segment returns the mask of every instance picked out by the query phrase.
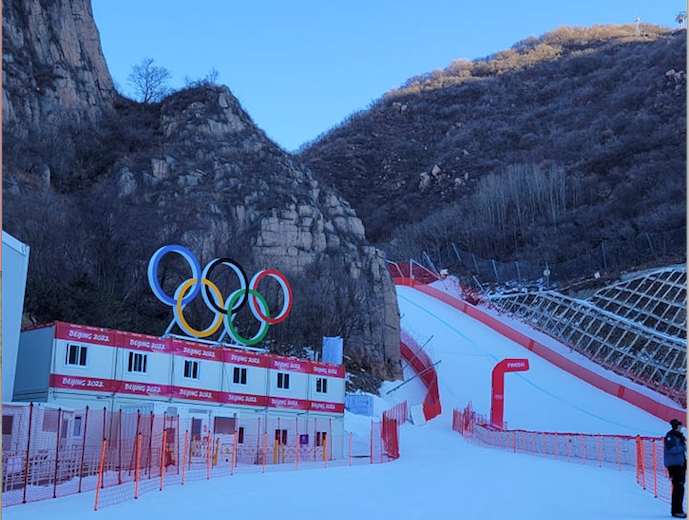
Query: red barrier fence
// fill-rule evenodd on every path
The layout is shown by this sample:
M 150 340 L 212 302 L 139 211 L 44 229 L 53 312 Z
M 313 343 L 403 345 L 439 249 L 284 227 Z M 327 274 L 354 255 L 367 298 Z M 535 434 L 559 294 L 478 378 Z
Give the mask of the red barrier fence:
M 414 280 L 420 283 L 427 284 L 441 279 L 440 275 L 434 271 L 429 269 L 414 261 L 410 261 L 409 263 L 388 263 L 388 269 L 393 279 L 409 279 Z
M 399 448 L 399 425 L 406 423 L 408 412 L 408 406 L 406 400 L 383 412 L 381 424 L 381 436 L 383 448 L 380 453 L 384 452 L 389 460 L 394 460 L 400 457 Z M 372 433 L 374 429 L 372 426 Z
M 569 462 L 616 469 L 620 471 L 635 471 L 637 483 L 662 501 L 669 503 L 671 496 L 671 483 L 663 464 L 663 439 L 650 437 L 552 432 L 541 432 L 521 430 L 502 430 L 491 427 L 484 416 L 476 414 L 470 404 L 463 410 L 453 410 L 452 428 L 470 441 L 481 446 L 496 447 L 513 452 L 517 452 Z
M 439 415 L 442 412 L 439 393 L 437 373 L 435 369 L 432 361 L 428 355 L 407 331 L 401 329 L 400 334 L 401 339 L 400 350 L 403 359 L 408 362 L 421 379 L 428 391 L 423 403 L 423 407 L 424 417 L 429 420 Z
M 382 422 L 381 437 L 383 442 L 384 450 L 389 459 L 392 460 L 398 459 L 400 455 L 399 450 L 399 424 L 396 419 L 383 417 Z
M 408 414 L 408 405 L 406 401 L 404 401 L 383 412 L 382 416 L 383 420 L 396 420 L 399 425 L 406 423 Z
M 523 333 L 513 328 L 491 315 L 465 301 L 456 298 L 444 292 L 411 279 L 401 279 L 397 278 L 395 284 L 408 286 L 435 298 L 465 313 L 556 366 L 591 384 L 597 388 L 622 399 L 639 408 L 663 420 L 668 421 L 673 418 L 686 415 L 686 410 L 661 403 L 649 396 L 616 382 L 610 380 L 601 375 L 581 366 L 543 344 L 534 340 Z
M 334 435 L 330 418 L 274 417 L 230 420 L 215 423 L 215 432 L 199 432 L 194 419 L 164 414 L 83 409 L 67 410 L 49 408 L 39 405 L 3 405 L 2 507 L 96 490 L 95 509 L 125 501 L 150 491 L 192 480 L 209 479 L 241 472 L 258 472 L 387 462 L 399 457 L 399 425 L 406 420 L 406 401 L 385 412 L 382 422 L 372 422 L 370 435 L 364 436 L 346 432 L 342 435 Z

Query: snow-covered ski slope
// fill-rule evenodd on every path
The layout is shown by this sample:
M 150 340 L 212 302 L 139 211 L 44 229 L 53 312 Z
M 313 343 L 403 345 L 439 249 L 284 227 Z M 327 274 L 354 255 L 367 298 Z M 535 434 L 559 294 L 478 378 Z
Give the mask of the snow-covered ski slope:
M 232 516 L 251 518 L 296 518 L 310 520 L 391 519 L 418 520 L 458 518 L 473 520 L 600 520 L 669 517 L 669 506 L 638 485 L 633 471 L 621 471 L 475 445 L 451 429 L 452 407 L 464 408 L 470 399 L 478 412 L 488 414 L 490 401 L 490 374 L 495 363 L 504 357 L 528 357 L 531 371 L 506 374 L 505 418 L 509 427 L 546 431 L 589 432 L 662 436 L 670 427 L 663 421 L 568 375 L 446 304 L 408 287 L 397 287 L 403 325 L 426 349 L 437 364 L 443 413 L 425 425 L 403 424 L 400 430 L 400 459 L 384 464 L 245 474 L 172 486 L 142 495 L 139 499 L 93 511 L 94 492 L 6 508 L 2 514 L 10 520 L 76 519 L 118 520 L 122 518 L 161 518 L 168 519 L 213 517 L 231 510 Z M 375 415 L 406 399 L 411 406 L 420 404 L 427 392 L 418 379 L 385 383 L 375 401 Z M 345 412 L 346 429 L 367 438 L 372 418 Z M 405 368 L 405 377 L 414 375 Z
M 462 409 L 471 401 L 476 412 L 488 416 L 490 411 L 491 387 L 491 373 L 496 363 L 506 358 L 524 358 L 529 360 L 530 370 L 505 374 L 504 418 L 508 428 L 542 431 L 653 436 L 662 436 L 668 427 L 666 422 L 560 369 L 462 312 L 432 297 L 406 286 L 397 286 L 402 328 L 411 334 L 437 364 L 441 404 L 443 408 L 442 421 L 448 421 L 453 408 Z M 386 383 L 382 396 L 393 396 L 397 400 L 407 399 L 410 405 L 421 403 L 424 393 L 419 384 L 409 383 L 386 395 L 395 384 Z M 591 363 L 561 344 L 560 352 L 579 362 Z M 673 406 L 678 406 L 664 396 L 652 392 L 654 399 Z M 523 325 L 521 332 L 537 334 L 533 329 Z M 619 380 L 619 376 L 609 373 L 609 379 Z M 596 367 L 597 372 L 606 373 L 604 369 Z M 405 377 L 413 376 L 407 369 Z

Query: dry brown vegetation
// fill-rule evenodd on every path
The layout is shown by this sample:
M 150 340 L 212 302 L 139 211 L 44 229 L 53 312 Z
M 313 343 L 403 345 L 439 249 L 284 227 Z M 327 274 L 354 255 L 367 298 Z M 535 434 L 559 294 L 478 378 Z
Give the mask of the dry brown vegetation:
M 563 27 L 537 38 L 529 38 L 504 51 L 477 61 L 457 60 L 444 69 L 413 78 L 301 149 L 300 157 L 321 178 L 333 183 L 363 219 L 369 240 L 387 251 L 390 259 L 421 258 L 423 251 L 440 254 L 454 245 L 477 256 L 501 261 L 560 262 L 580 257 L 606 243 L 609 251 L 629 249 L 627 245 L 646 236 L 686 227 L 686 33 L 642 24 L 642 35 L 636 36 L 634 26 Z M 683 242 L 654 262 L 683 261 L 687 251 Z M 652 260 L 631 255 L 620 257 L 624 269 Z

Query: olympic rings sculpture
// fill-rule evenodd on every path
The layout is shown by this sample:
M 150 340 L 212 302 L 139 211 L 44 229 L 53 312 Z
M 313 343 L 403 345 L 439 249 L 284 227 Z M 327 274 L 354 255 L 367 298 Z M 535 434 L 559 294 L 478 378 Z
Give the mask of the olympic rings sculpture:
M 152 255 L 148 265 L 148 276 L 149 284 L 154 294 L 159 300 L 172 308 L 175 323 L 190 336 L 204 338 L 213 335 L 224 322 L 225 332 L 236 342 L 247 346 L 256 344 L 266 336 L 269 326 L 284 321 L 290 312 L 292 304 L 292 294 L 290 285 L 282 273 L 274 269 L 262 270 L 255 274 L 248 283 L 245 271 L 240 264 L 230 258 L 217 258 L 208 263 L 202 271 L 199 261 L 189 249 L 180 245 L 167 245 L 160 248 Z M 167 295 L 159 283 L 158 272 L 161 259 L 169 253 L 177 253 L 188 263 L 191 270 L 191 278 L 187 279 L 176 288 L 174 296 Z M 205 330 L 197 330 L 189 325 L 183 314 L 184 308 L 200 294 L 209 310 L 215 314 L 211 324 Z M 283 292 L 283 306 L 278 314 L 271 318 L 267 303 L 263 295 L 258 292 L 258 283 L 266 277 L 271 277 L 278 281 Z M 219 288 L 210 279 L 211 273 L 220 266 L 229 267 L 239 279 L 240 288 L 231 293 L 226 302 Z M 237 312 L 247 303 L 255 319 L 262 323 L 253 338 L 244 338 L 238 333 L 233 322 Z

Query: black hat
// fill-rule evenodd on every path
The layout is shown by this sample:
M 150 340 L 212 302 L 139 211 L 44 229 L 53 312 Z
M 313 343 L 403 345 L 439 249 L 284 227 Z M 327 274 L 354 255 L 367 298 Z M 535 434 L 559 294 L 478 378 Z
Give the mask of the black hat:
M 669 422 L 673 429 L 674 428 L 679 425 L 680 425 L 684 424 L 679 420 L 677 419 L 673 419 Z

